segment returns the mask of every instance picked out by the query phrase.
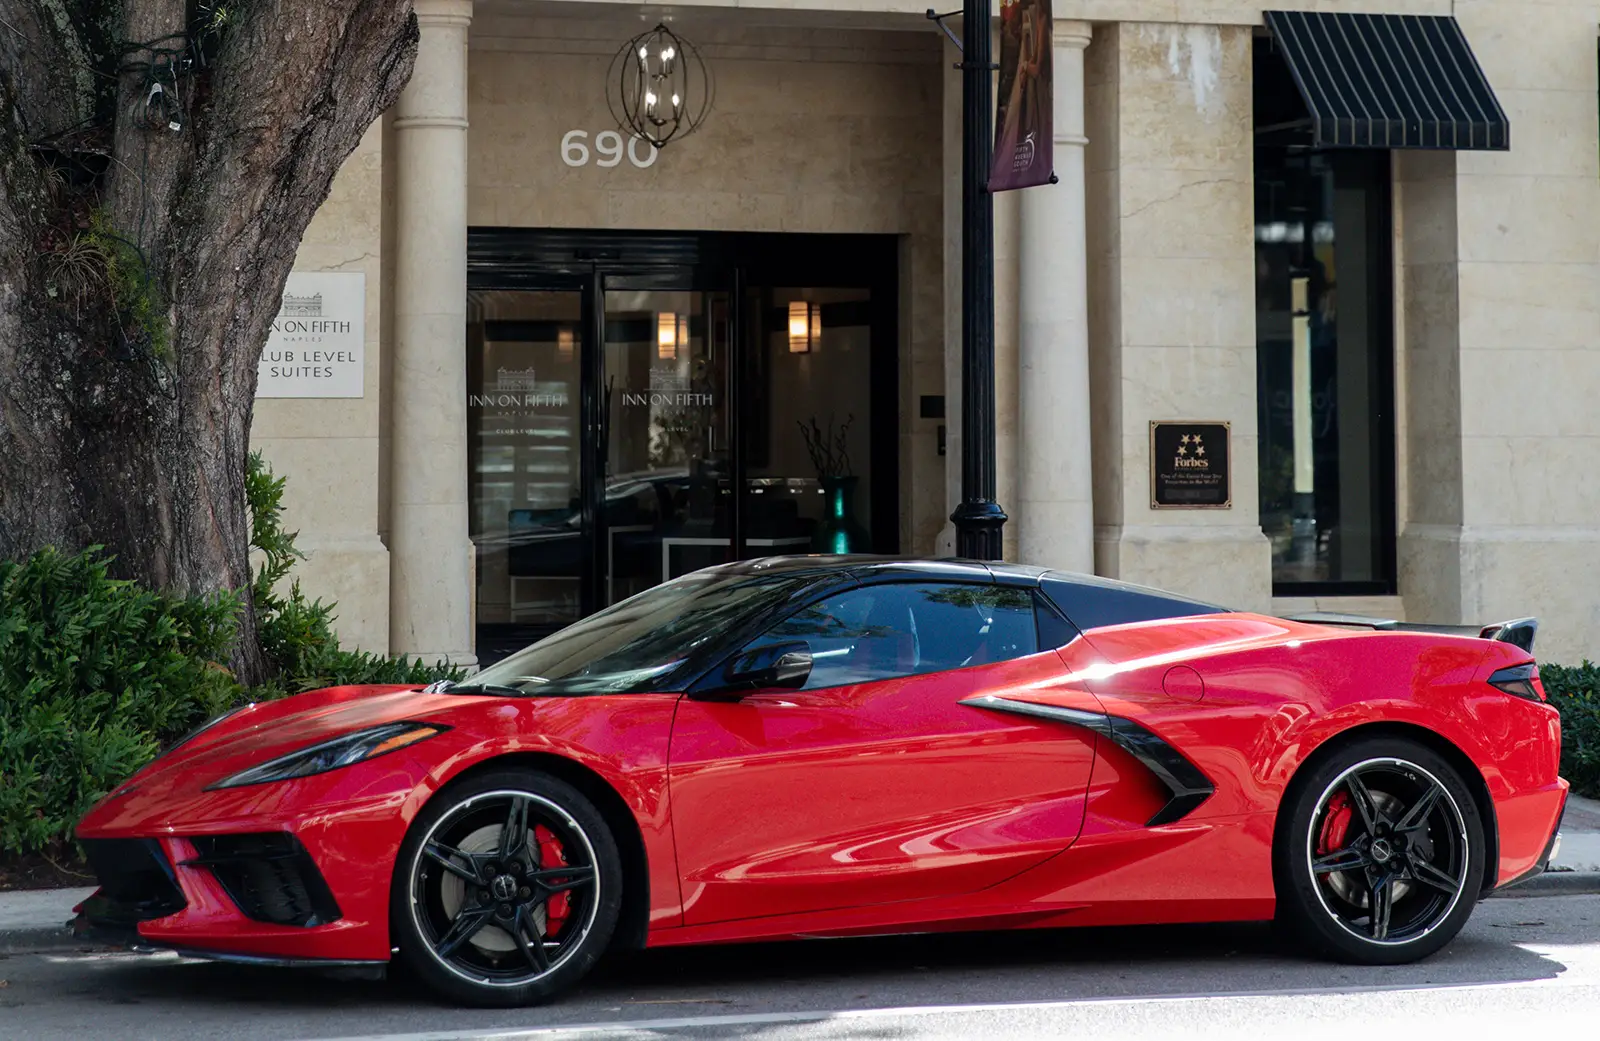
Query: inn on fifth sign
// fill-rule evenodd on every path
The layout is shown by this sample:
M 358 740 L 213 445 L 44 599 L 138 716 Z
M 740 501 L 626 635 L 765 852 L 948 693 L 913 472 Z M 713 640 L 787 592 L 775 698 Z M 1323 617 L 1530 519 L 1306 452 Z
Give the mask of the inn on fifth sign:
M 357 272 L 292 272 L 288 277 L 279 313 L 274 319 L 259 364 L 257 398 L 361 398 L 364 392 L 365 274 Z

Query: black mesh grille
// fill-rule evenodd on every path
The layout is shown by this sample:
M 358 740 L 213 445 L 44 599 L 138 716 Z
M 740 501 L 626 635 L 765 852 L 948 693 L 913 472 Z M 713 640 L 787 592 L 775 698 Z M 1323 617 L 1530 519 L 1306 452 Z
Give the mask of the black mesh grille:
M 149 839 L 102 839 L 82 841 L 82 846 L 99 883 L 101 900 L 95 904 L 96 918 L 109 923 L 129 924 L 169 916 L 186 907 L 185 898 L 175 882 L 170 864 L 156 841 Z
M 208 867 L 243 914 L 254 920 L 276 924 L 309 927 L 336 921 L 341 917 L 341 911 L 307 851 L 293 835 L 286 833 L 265 833 L 191 838 L 199 856 L 184 864 Z

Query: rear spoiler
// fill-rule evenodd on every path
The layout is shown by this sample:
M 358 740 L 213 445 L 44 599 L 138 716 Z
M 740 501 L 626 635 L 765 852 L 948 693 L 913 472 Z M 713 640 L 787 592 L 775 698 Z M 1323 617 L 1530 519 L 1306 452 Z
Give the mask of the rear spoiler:
M 1313 612 L 1297 615 L 1285 616 L 1286 620 L 1304 623 L 1365 628 L 1384 631 L 1403 631 L 1426 632 L 1477 637 L 1481 639 L 1508 643 L 1531 655 L 1538 624 L 1537 618 L 1527 617 L 1484 626 L 1458 626 L 1400 622 L 1395 620 L 1328 612 Z

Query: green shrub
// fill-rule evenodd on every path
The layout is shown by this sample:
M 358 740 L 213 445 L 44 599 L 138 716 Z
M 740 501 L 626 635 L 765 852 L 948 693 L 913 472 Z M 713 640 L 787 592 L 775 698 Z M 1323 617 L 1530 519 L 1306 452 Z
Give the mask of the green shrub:
M 0 855 L 61 851 L 75 824 L 93 803 L 201 722 L 243 701 L 262 701 L 331 685 L 413 683 L 460 677 L 461 670 L 340 649 L 332 628 L 334 605 L 307 599 L 290 576 L 294 564 L 303 558 L 281 523 L 284 483 L 254 454 L 247 475 L 253 549 L 260 559 L 250 593 L 256 608 L 259 638 L 271 676 L 254 690 L 242 687 L 225 665 L 236 636 L 240 599 L 234 593 L 181 599 L 110 577 L 111 558 L 97 546 L 71 556 L 48 548 L 21 562 L 0 562 Z
M 1576 793 L 1600 799 L 1600 667 L 1586 660 L 1580 667 L 1568 667 L 1540 664 L 1540 677 L 1550 703 L 1560 711 L 1562 723 L 1562 774 L 1572 785 Z
M 245 693 L 221 664 L 234 638 L 238 603 L 232 596 L 178 599 L 109 576 L 110 559 L 95 547 L 74 556 L 47 549 L 22 562 L 0 562 L 0 852 L 27 852 L 45 848 L 64 837 L 89 805 L 193 726 L 236 702 Z

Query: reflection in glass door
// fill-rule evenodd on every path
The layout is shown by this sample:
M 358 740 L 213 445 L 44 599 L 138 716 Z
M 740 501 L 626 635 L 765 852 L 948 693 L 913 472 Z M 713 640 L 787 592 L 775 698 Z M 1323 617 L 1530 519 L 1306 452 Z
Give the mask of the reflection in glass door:
M 468 355 L 469 531 L 477 550 L 477 622 L 481 631 L 551 630 L 582 617 L 584 563 L 587 546 L 582 525 L 580 415 L 583 299 L 581 292 L 474 291 L 468 294 Z
M 687 571 L 733 559 L 729 411 L 727 397 L 731 329 L 727 293 L 647 290 L 612 290 L 605 293 L 604 421 L 606 433 L 606 469 L 603 537 L 607 558 L 605 603 L 613 603 Z

